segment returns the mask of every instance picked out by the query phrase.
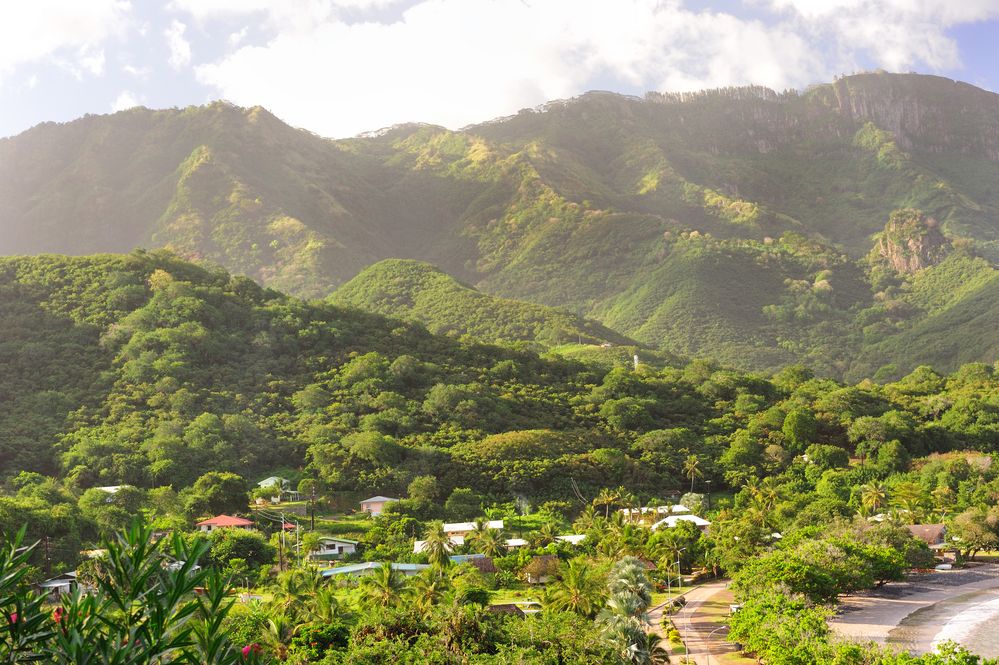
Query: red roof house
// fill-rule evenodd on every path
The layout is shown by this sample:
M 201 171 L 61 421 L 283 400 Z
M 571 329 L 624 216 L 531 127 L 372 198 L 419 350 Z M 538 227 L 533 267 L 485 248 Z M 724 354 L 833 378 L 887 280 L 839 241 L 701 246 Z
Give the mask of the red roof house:
M 203 531 L 207 533 L 219 528 L 236 528 L 249 529 L 253 528 L 253 522 L 249 520 L 237 517 L 226 515 L 220 515 L 210 519 L 200 522 L 195 525 Z

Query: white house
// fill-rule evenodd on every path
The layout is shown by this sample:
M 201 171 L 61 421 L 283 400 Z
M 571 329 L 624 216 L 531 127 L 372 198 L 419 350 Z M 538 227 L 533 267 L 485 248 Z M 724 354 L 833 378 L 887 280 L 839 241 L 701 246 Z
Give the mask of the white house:
M 265 489 L 263 488 L 274 487 L 278 490 L 283 490 L 289 487 L 289 481 L 283 478 L 275 476 L 272 476 L 258 482 L 258 488 Z
M 356 564 L 321 570 L 320 575 L 325 578 L 329 578 L 343 576 L 358 577 L 369 575 L 375 570 L 384 565 L 380 562 L 365 562 Z M 415 575 L 431 567 L 426 564 L 402 563 L 389 563 L 390 567 L 395 571 L 407 577 Z
M 703 532 L 712 522 L 695 515 L 676 515 L 667 517 L 657 522 L 650 527 L 653 530 L 664 527 L 667 528 L 673 528 L 681 521 L 691 522 Z
M 574 545 L 578 545 L 583 542 L 586 538 L 586 534 L 573 534 L 569 535 L 561 535 L 555 537 L 556 541 L 565 542 Z
M 361 512 L 367 512 L 373 516 L 380 515 L 384 510 L 385 505 L 392 502 L 397 502 L 398 499 L 381 496 L 376 496 L 365 500 L 360 503 L 360 508 Z
M 643 517 L 649 515 L 671 515 L 688 514 L 692 512 L 689 508 L 681 504 L 670 505 L 650 506 L 635 508 L 623 508 L 619 510 L 626 518 L 639 516 Z
M 319 545 L 309 553 L 309 558 L 313 560 L 328 560 L 337 559 L 344 555 L 356 553 L 358 542 L 347 539 L 335 537 L 323 537 L 319 539 Z
M 49 594 L 51 600 L 56 600 L 61 596 L 70 593 L 77 584 L 77 575 L 76 571 L 71 571 L 37 584 L 40 590 Z
M 271 503 L 279 503 L 284 498 L 295 501 L 300 498 L 299 492 L 291 489 L 290 482 L 286 479 L 276 476 L 272 476 L 258 482 L 258 489 L 265 489 L 272 488 L 274 493 L 271 499 Z
M 458 523 L 447 523 L 443 524 L 443 531 L 449 535 L 456 535 L 465 536 L 476 530 L 476 524 L 473 522 L 462 522 Z M 501 530 L 505 527 L 503 520 L 490 520 L 485 523 L 485 528 Z

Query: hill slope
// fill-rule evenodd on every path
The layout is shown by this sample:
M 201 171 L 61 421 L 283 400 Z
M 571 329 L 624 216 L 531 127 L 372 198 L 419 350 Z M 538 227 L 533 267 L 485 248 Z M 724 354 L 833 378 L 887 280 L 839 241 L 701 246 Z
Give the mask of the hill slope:
M 961 354 L 948 351 L 943 326 L 931 324 L 929 311 L 905 299 L 915 275 L 898 275 L 893 286 L 908 309 L 872 323 L 886 296 L 866 258 L 894 210 L 917 207 L 967 254 L 995 264 L 999 250 L 999 96 L 937 76 L 870 74 L 844 78 L 796 95 L 752 87 L 683 95 L 651 94 L 643 99 L 596 92 L 456 132 L 412 124 L 364 137 L 333 142 L 287 126 L 261 108 L 241 109 L 220 103 L 182 110 L 134 110 L 58 125 L 47 123 L 0 143 L 0 253 L 127 251 L 135 246 L 168 247 L 189 258 L 208 259 L 272 287 L 321 298 L 380 259 L 405 258 L 430 262 L 484 293 L 582 312 L 640 342 L 679 354 L 716 356 L 743 367 L 772 368 L 807 358 L 825 375 L 854 375 L 891 363 L 901 372 L 915 364 L 889 350 L 904 348 L 910 331 L 941 368 L 952 368 Z M 963 304 L 953 300 L 947 308 L 990 309 L 991 291 Z M 940 319 L 974 326 L 968 314 Z M 975 343 L 986 355 L 993 343 Z
M 389 259 L 370 266 L 334 292 L 330 300 L 336 304 L 420 322 L 435 334 L 467 335 L 486 341 L 536 341 L 548 346 L 569 342 L 596 344 L 607 343 L 631 345 L 635 342 L 596 322 L 550 307 L 487 295 L 461 283 L 446 273 L 429 264 L 411 260 Z

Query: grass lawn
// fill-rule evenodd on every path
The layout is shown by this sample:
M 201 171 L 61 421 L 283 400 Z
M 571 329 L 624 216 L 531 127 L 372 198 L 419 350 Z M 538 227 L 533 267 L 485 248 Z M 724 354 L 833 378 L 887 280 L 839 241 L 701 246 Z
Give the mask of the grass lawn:
M 504 588 L 493 591 L 490 600 L 490 604 L 502 604 L 532 601 L 536 602 L 540 602 L 540 589 L 530 587 L 524 584 L 521 588 Z
M 652 599 L 650 607 L 655 607 L 666 602 L 671 595 L 664 591 L 665 592 L 656 592 L 652 594 Z M 684 586 L 680 587 L 672 587 L 672 596 L 674 599 L 679 595 L 696 587 L 694 586 Z

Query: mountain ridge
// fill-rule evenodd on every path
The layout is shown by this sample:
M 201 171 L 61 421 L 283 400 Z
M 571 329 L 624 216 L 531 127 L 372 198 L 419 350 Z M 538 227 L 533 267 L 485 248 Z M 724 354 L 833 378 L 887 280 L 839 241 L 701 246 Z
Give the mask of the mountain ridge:
M 290 127 L 262 108 L 241 109 L 225 103 L 167 111 L 132 110 L 61 125 L 42 125 L 0 144 L 0 254 L 125 252 L 137 246 L 166 247 L 185 257 L 213 262 L 272 287 L 307 297 L 323 297 L 379 260 L 398 258 L 429 262 L 485 294 L 567 309 L 599 321 L 644 344 L 690 357 L 708 354 L 742 367 L 772 369 L 809 357 L 819 372 L 837 376 L 869 374 L 897 358 L 870 356 L 875 366 L 854 367 L 866 349 L 917 326 L 927 313 L 909 305 L 908 319 L 881 307 L 880 271 L 868 256 L 893 211 L 912 208 L 936 220 L 948 241 L 994 265 L 999 258 L 999 152 L 999 95 L 939 77 L 874 73 L 847 77 L 800 92 L 779 93 L 758 86 L 676 95 L 652 92 L 643 99 L 596 91 L 455 131 L 411 123 L 350 139 L 330 140 Z M 910 277 L 894 275 L 888 300 L 905 303 Z M 988 335 L 975 346 L 991 349 Z M 944 370 L 955 361 L 940 357 Z

